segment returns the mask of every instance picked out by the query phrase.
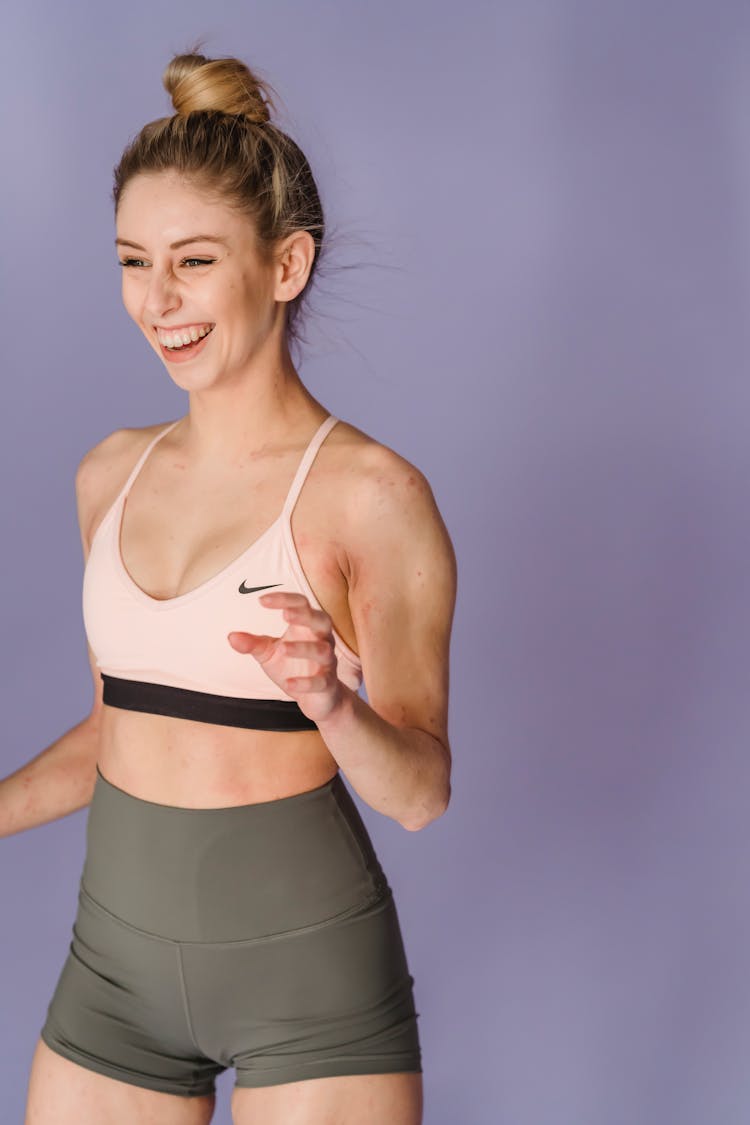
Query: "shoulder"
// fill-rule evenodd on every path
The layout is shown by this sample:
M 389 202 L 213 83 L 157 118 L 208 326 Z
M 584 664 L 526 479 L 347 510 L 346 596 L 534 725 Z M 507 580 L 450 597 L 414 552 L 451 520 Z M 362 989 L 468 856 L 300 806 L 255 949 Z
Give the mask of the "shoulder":
M 77 466 L 75 474 L 75 490 L 80 528 L 85 550 L 89 544 L 99 520 L 114 499 L 138 457 L 149 441 L 166 423 L 159 423 L 143 427 L 124 427 L 111 431 L 83 454 Z
M 366 567 L 368 559 L 394 552 L 409 557 L 409 544 L 418 543 L 422 552 L 432 553 L 435 563 L 454 573 L 456 566 L 454 548 L 428 479 L 420 468 L 389 446 L 374 439 L 348 423 L 334 427 L 341 432 L 336 445 L 340 459 L 341 479 L 347 482 L 339 501 L 347 530 L 346 540 L 352 581 Z
M 387 445 L 378 441 L 348 422 L 339 422 L 330 435 L 337 439 L 331 443 L 331 459 L 338 458 L 341 466 L 346 467 L 348 484 L 346 495 L 352 505 L 352 514 L 364 499 L 371 503 L 395 503 L 397 507 L 403 502 L 410 502 L 413 496 L 422 497 L 423 501 L 435 501 L 428 480 L 418 467 Z

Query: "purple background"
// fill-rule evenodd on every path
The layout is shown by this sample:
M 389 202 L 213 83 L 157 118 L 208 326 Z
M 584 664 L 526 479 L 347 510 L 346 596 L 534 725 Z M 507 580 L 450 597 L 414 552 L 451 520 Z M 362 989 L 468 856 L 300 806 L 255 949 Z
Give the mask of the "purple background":
M 430 3 L 213 3 L 26 3 L 4 8 L 2 115 L 2 512 L 3 731 L 0 774 L 13 771 L 85 716 L 92 698 L 79 598 L 82 562 L 74 502 L 74 470 L 83 453 L 113 428 L 176 419 L 188 406 L 121 307 L 110 194 L 111 170 L 128 139 L 147 121 L 171 111 L 159 77 L 171 54 L 204 33 L 206 54 L 237 53 L 272 81 L 287 106 L 282 122 L 309 155 L 337 241 L 330 275 L 316 289 L 300 373 L 326 407 L 397 450 L 426 473 L 457 549 L 460 582 L 451 658 L 452 805 L 445 817 L 412 834 L 358 801 L 395 891 L 417 998 L 425 1068 L 425 1125 L 707 1125 L 746 1125 L 750 1111 L 750 815 L 750 585 L 748 310 L 750 294 L 750 47 L 747 4 L 572 0 L 440 6 Z M 85 811 L 1 842 L 0 1078 L 5 1121 L 21 1122 L 31 1056 L 69 941 L 84 850 Z M 230 1070 L 220 1078 L 216 1123 L 229 1123 Z

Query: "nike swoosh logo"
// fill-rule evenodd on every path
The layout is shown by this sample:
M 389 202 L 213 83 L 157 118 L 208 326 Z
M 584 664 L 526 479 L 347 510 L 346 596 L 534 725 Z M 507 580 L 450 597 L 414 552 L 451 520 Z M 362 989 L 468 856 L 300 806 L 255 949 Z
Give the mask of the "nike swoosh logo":
M 245 587 L 244 579 L 238 589 L 240 593 L 245 594 L 251 593 L 281 585 L 280 583 L 274 584 L 251 587 Z

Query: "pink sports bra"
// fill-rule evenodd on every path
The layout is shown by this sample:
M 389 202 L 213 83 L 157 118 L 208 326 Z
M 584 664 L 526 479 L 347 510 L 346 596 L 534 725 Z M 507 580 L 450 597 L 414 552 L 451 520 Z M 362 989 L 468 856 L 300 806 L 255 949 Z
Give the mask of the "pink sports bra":
M 303 454 L 279 516 L 254 543 L 212 577 L 180 596 L 159 600 L 145 593 L 130 577 L 120 554 L 120 531 L 125 503 L 132 484 L 154 445 L 176 425 L 179 419 L 160 431 L 147 446 L 95 532 L 84 571 L 82 601 L 85 631 L 103 681 L 103 702 L 111 706 L 233 726 L 282 731 L 316 729 L 316 724 L 305 716 L 296 701 L 275 684 L 251 654 L 237 653 L 226 637 L 233 630 L 280 636 L 287 627 L 280 610 L 262 606 L 257 597 L 266 589 L 302 592 L 316 609 L 321 607 L 302 569 L 291 531 L 290 516 L 317 450 L 338 419 L 330 414 L 316 431 Z M 356 692 L 362 681 L 362 666 L 359 658 L 334 629 L 338 678 Z

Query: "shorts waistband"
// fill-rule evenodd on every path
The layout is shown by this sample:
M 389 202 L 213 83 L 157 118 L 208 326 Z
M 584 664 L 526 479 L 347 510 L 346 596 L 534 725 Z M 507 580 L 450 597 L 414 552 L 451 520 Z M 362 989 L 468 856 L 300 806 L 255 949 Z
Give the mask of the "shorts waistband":
M 85 862 L 80 882 L 86 893 L 112 915 L 143 931 L 175 940 L 218 943 L 269 936 L 343 916 L 391 891 L 366 827 L 340 773 L 315 789 L 274 800 L 220 808 L 183 808 L 140 799 L 109 782 L 97 767 L 94 791 L 88 811 Z

